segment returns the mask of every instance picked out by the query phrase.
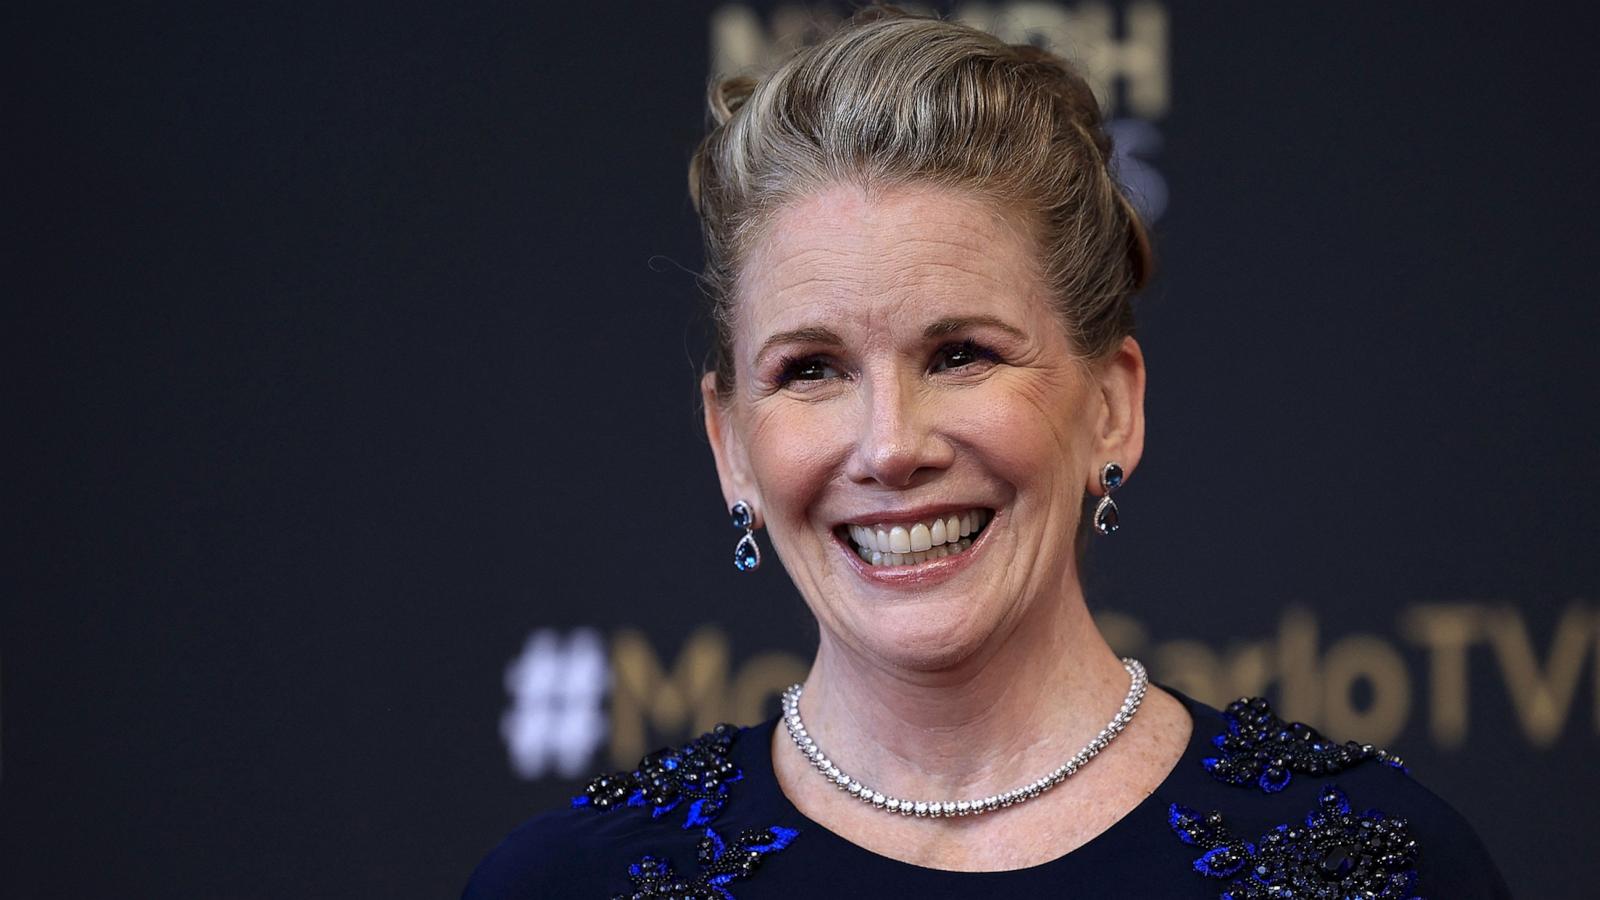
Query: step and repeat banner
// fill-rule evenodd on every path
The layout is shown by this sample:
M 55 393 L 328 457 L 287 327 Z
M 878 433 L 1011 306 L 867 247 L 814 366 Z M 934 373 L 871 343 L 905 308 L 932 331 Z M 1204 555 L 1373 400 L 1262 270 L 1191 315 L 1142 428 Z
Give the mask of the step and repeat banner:
M 752 724 L 776 714 L 778 691 L 805 675 L 817 628 L 777 564 L 741 576 L 699 419 L 696 380 L 707 337 L 696 284 L 698 233 L 685 182 L 709 76 L 757 68 L 847 17 L 848 5 L 749 2 L 165 10 L 39 11 L 11 37 L 16 300 L 9 336 L 17 450 L 0 665 L 0 888 L 6 897 L 451 896 L 505 831 L 567 798 L 584 778 L 727 721 Z M 1600 877 L 1589 826 L 1600 791 L 1600 531 L 1595 178 L 1588 10 L 1362 3 L 1308 6 L 1084 1 L 941 4 L 938 13 L 1078 60 L 1107 109 L 1120 177 L 1154 228 L 1161 273 L 1140 304 L 1140 337 L 1150 364 L 1148 455 L 1118 497 L 1124 528 L 1092 546 L 1085 587 L 1100 628 L 1158 680 L 1213 704 L 1259 694 L 1329 734 L 1388 746 L 1472 821 L 1521 897 L 1584 897 Z

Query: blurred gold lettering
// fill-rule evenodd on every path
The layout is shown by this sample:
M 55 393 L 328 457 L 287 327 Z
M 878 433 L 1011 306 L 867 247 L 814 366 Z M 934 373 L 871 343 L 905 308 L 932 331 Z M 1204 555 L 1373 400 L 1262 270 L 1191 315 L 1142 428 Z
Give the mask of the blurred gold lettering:
M 630 629 L 617 632 L 612 645 L 613 696 L 612 701 L 612 760 L 616 766 L 633 766 L 643 754 L 654 748 L 646 745 L 650 728 L 667 735 L 701 734 L 723 719 L 728 689 L 729 651 L 726 636 L 714 626 L 702 626 L 688 637 L 669 676 L 644 634 Z
M 1293 605 L 1284 611 L 1275 638 L 1220 647 L 1193 639 L 1154 641 L 1141 620 L 1121 612 L 1098 610 L 1094 619 L 1117 653 L 1147 658 L 1153 679 L 1219 707 L 1238 697 L 1264 695 L 1276 681 L 1281 716 L 1313 723 L 1331 735 L 1385 745 L 1401 735 L 1412 711 L 1414 688 L 1407 665 L 1393 640 L 1374 634 L 1351 634 L 1319 652 L 1319 623 L 1313 611 Z M 1460 747 L 1469 730 L 1471 649 L 1486 641 L 1505 680 L 1513 712 L 1532 747 L 1548 747 L 1559 738 L 1571 713 L 1584 666 L 1591 655 L 1600 656 L 1600 614 L 1576 601 L 1564 609 L 1542 658 L 1519 611 L 1509 606 L 1490 608 L 1477 604 L 1419 604 L 1400 611 L 1398 631 L 1427 654 L 1429 688 L 1426 698 L 1429 737 L 1441 749 Z M 706 731 L 724 719 L 747 724 L 765 720 L 775 710 L 774 695 L 806 674 L 807 662 L 793 653 L 773 650 L 754 655 L 730 678 L 730 647 L 724 631 L 707 624 L 690 633 L 669 671 L 641 631 L 618 630 L 612 641 L 612 761 L 626 767 L 655 746 Z M 1363 681 L 1371 689 L 1370 701 L 1357 708 L 1352 690 Z M 1600 667 L 1597 663 L 1595 725 L 1600 731 Z
M 1547 662 L 1541 666 L 1521 614 L 1510 606 L 1495 607 L 1486 617 L 1488 638 L 1505 677 L 1513 708 L 1530 743 L 1537 747 L 1547 747 L 1555 742 L 1564 727 L 1584 662 L 1591 645 L 1591 616 L 1581 605 L 1573 603 L 1565 610 L 1555 629 Z
M 1215 706 L 1223 706 L 1235 699 L 1248 696 L 1259 696 L 1265 693 L 1272 676 L 1272 647 L 1266 642 L 1254 642 L 1237 645 L 1227 656 L 1224 674 L 1226 681 L 1223 695 L 1215 701 L 1209 701 Z
M 1322 719 L 1330 735 L 1357 736 L 1364 742 L 1387 744 L 1400 734 L 1410 713 L 1411 685 L 1404 661 L 1389 643 L 1375 636 L 1358 634 L 1344 637 L 1329 648 L 1323 660 L 1324 705 Z M 1364 711 L 1355 709 L 1351 690 L 1359 680 L 1365 680 L 1370 687 L 1372 699 Z
M 1433 740 L 1442 747 L 1453 748 L 1462 745 L 1467 732 L 1469 708 L 1468 651 L 1482 636 L 1482 616 L 1478 606 L 1469 604 L 1426 604 L 1413 607 L 1401 616 L 1401 629 L 1408 639 L 1425 647 L 1429 658 L 1429 729 Z
M 1281 681 L 1281 715 L 1285 718 L 1314 722 L 1320 720 L 1323 695 L 1318 668 L 1318 625 L 1315 615 L 1302 607 L 1289 607 L 1280 619 L 1278 649 L 1278 668 Z
M 770 44 L 757 14 L 745 4 L 728 4 L 715 9 L 710 18 L 710 40 L 712 56 L 712 74 L 720 77 L 754 68 L 771 55 Z
M 775 651 L 759 654 L 742 665 L 733 681 L 731 709 L 732 722 L 741 723 L 752 723 L 764 720 L 775 714 L 779 707 L 774 698 L 790 685 L 803 680 L 808 670 L 806 664 L 793 654 Z
M 957 6 L 951 18 L 1014 43 L 1034 42 L 1077 63 L 1108 112 L 1120 109 L 1147 120 L 1164 116 L 1170 105 L 1169 19 L 1164 5 L 1146 0 L 1130 3 L 1123 9 L 1120 36 L 1114 8 L 1099 0 L 1070 4 L 1027 0 L 993 4 L 974 1 Z M 772 10 L 769 28 L 763 26 L 760 15 L 746 3 L 726 3 L 710 15 L 711 72 L 718 77 L 761 68 L 836 28 L 842 17 L 829 5 L 780 4 Z M 926 13 L 932 8 L 920 3 L 901 3 L 908 11 Z M 1123 84 L 1122 102 L 1118 104 L 1113 85 Z
M 1169 30 L 1167 11 L 1159 2 L 1133 2 L 1123 10 L 1122 35 L 1117 36 L 1116 14 L 1110 5 L 1093 0 L 1071 5 L 1051 2 L 967 3 L 957 6 L 953 17 L 964 24 L 987 31 L 1011 43 L 1033 42 L 1078 64 L 1105 110 L 1125 109 L 1133 115 L 1147 119 L 1159 119 L 1170 107 Z M 1120 80 L 1124 87 L 1124 102 L 1119 104 L 1111 87 Z
M 1207 704 L 1222 706 L 1239 697 L 1262 694 L 1273 676 L 1273 650 L 1271 642 L 1234 643 L 1221 652 L 1204 642 L 1180 639 L 1151 645 L 1147 629 L 1137 618 L 1118 611 L 1098 610 L 1094 615 L 1096 625 L 1118 656 L 1135 656 L 1149 661 L 1153 678 Z
M 1196 698 L 1206 698 L 1204 702 L 1213 702 L 1224 693 L 1221 674 L 1221 664 L 1216 653 L 1202 642 L 1187 640 L 1174 640 L 1158 645 L 1152 658 L 1154 670 L 1162 673 L 1162 680 L 1182 692 Z
M 1120 656 L 1137 655 L 1141 654 L 1148 639 L 1147 631 L 1141 622 L 1132 616 L 1117 611 L 1097 610 L 1092 614 L 1097 627 L 1115 653 Z

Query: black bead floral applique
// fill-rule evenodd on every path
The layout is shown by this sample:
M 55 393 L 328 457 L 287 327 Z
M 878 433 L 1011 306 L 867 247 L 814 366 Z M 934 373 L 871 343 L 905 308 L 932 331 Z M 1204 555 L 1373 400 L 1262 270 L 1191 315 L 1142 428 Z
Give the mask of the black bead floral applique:
M 651 900 L 655 898 L 672 898 L 676 900 L 737 900 L 725 885 L 749 877 L 759 867 L 766 856 L 784 849 L 797 835 L 795 830 L 774 826 L 764 829 L 745 830 L 729 845 L 712 828 L 706 828 L 697 846 L 698 874 L 691 879 L 680 878 L 670 861 L 647 855 L 628 869 L 634 887 L 633 892 L 617 894 L 612 900 Z
M 729 758 L 738 727 L 721 723 L 711 731 L 680 747 L 659 750 L 644 757 L 634 772 L 619 772 L 593 778 L 572 801 L 572 807 L 607 811 L 625 807 L 648 808 L 656 819 L 687 803 L 684 829 L 700 828 L 703 834 L 695 846 L 699 872 L 691 878 L 680 877 L 669 860 L 648 854 L 628 868 L 634 890 L 616 895 L 616 900 L 650 900 L 657 897 L 678 900 L 737 900 L 724 885 L 750 877 L 766 856 L 785 849 L 798 834 L 797 830 L 776 826 L 742 831 L 730 845 L 709 826 L 727 802 L 731 785 L 743 779 L 743 773 Z
M 729 785 L 742 779 L 743 774 L 729 757 L 738 727 L 720 723 L 713 730 L 678 748 L 665 748 L 645 756 L 636 770 L 599 776 L 589 781 L 583 793 L 573 798 L 572 807 L 608 810 L 624 807 L 649 807 L 653 817 L 659 818 L 688 802 L 684 828 L 704 827 L 713 819 L 727 800 Z
M 1236 700 L 1223 711 L 1228 730 L 1212 739 L 1222 755 L 1203 759 L 1203 765 L 1219 780 L 1232 785 L 1256 785 L 1267 794 L 1281 791 L 1289 784 L 1293 773 L 1320 776 L 1335 774 L 1371 758 L 1405 771 L 1401 757 L 1367 744 L 1333 742 L 1305 723 L 1284 721 L 1275 714 L 1265 699 L 1257 697 Z
M 1205 851 L 1193 864 L 1195 871 L 1212 879 L 1234 879 L 1220 893 L 1221 900 L 1271 900 L 1290 897 L 1299 900 L 1422 900 L 1415 895 L 1417 846 L 1404 818 L 1392 818 L 1375 809 L 1353 814 L 1346 794 L 1334 784 L 1324 786 L 1316 807 L 1301 824 L 1280 825 L 1252 843 L 1230 832 L 1219 812 L 1202 814 L 1174 802 L 1169 809 L 1169 824 L 1180 839 Z

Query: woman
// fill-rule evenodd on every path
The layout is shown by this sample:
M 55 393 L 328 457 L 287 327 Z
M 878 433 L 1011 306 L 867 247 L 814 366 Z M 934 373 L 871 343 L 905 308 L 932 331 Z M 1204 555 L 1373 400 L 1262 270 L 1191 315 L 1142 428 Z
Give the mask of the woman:
M 1108 172 L 1109 145 L 1087 84 L 1054 56 L 939 20 L 872 10 L 763 78 L 725 80 L 710 95 L 715 124 L 696 154 L 689 178 L 707 243 L 706 280 L 718 329 L 717 363 L 702 379 L 706 425 L 725 497 L 744 536 L 735 554 L 741 569 L 761 563 L 752 532 L 762 528 L 820 624 L 820 646 L 806 681 L 784 695 L 784 715 L 749 729 L 726 728 L 644 759 L 638 770 L 594 779 L 569 809 L 524 824 L 479 866 L 467 897 L 635 897 L 1028 896 L 1453 898 L 1507 896 L 1504 886 L 1467 824 L 1375 747 L 1329 741 L 1302 725 L 1280 722 L 1260 700 L 1218 711 L 1148 682 L 1138 662 L 1116 658 L 1088 614 L 1078 572 L 1086 536 L 1118 527 L 1112 492 L 1136 470 L 1143 450 L 1145 370 L 1130 303 L 1152 269 L 1144 227 Z

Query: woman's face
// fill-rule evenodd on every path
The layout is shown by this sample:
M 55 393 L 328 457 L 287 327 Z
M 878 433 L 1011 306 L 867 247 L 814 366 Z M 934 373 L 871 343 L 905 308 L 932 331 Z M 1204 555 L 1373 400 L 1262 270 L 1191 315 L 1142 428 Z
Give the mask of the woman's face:
M 705 383 L 707 424 L 727 500 L 750 499 L 786 567 L 828 636 L 888 664 L 925 671 L 953 666 L 986 647 L 996 647 L 1040 605 L 1067 602 L 1076 585 L 1073 539 L 1085 490 L 1098 493 L 1098 471 L 1111 459 L 1131 473 L 1142 449 L 1143 362 L 1130 338 L 1109 358 L 1090 363 L 1076 354 L 1037 270 L 1037 252 L 1027 231 L 979 197 L 938 188 L 899 188 L 871 199 L 856 187 L 836 186 L 782 208 L 749 258 L 736 289 L 733 351 L 738 380 L 730 396 L 719 402 L 709 375 Z

